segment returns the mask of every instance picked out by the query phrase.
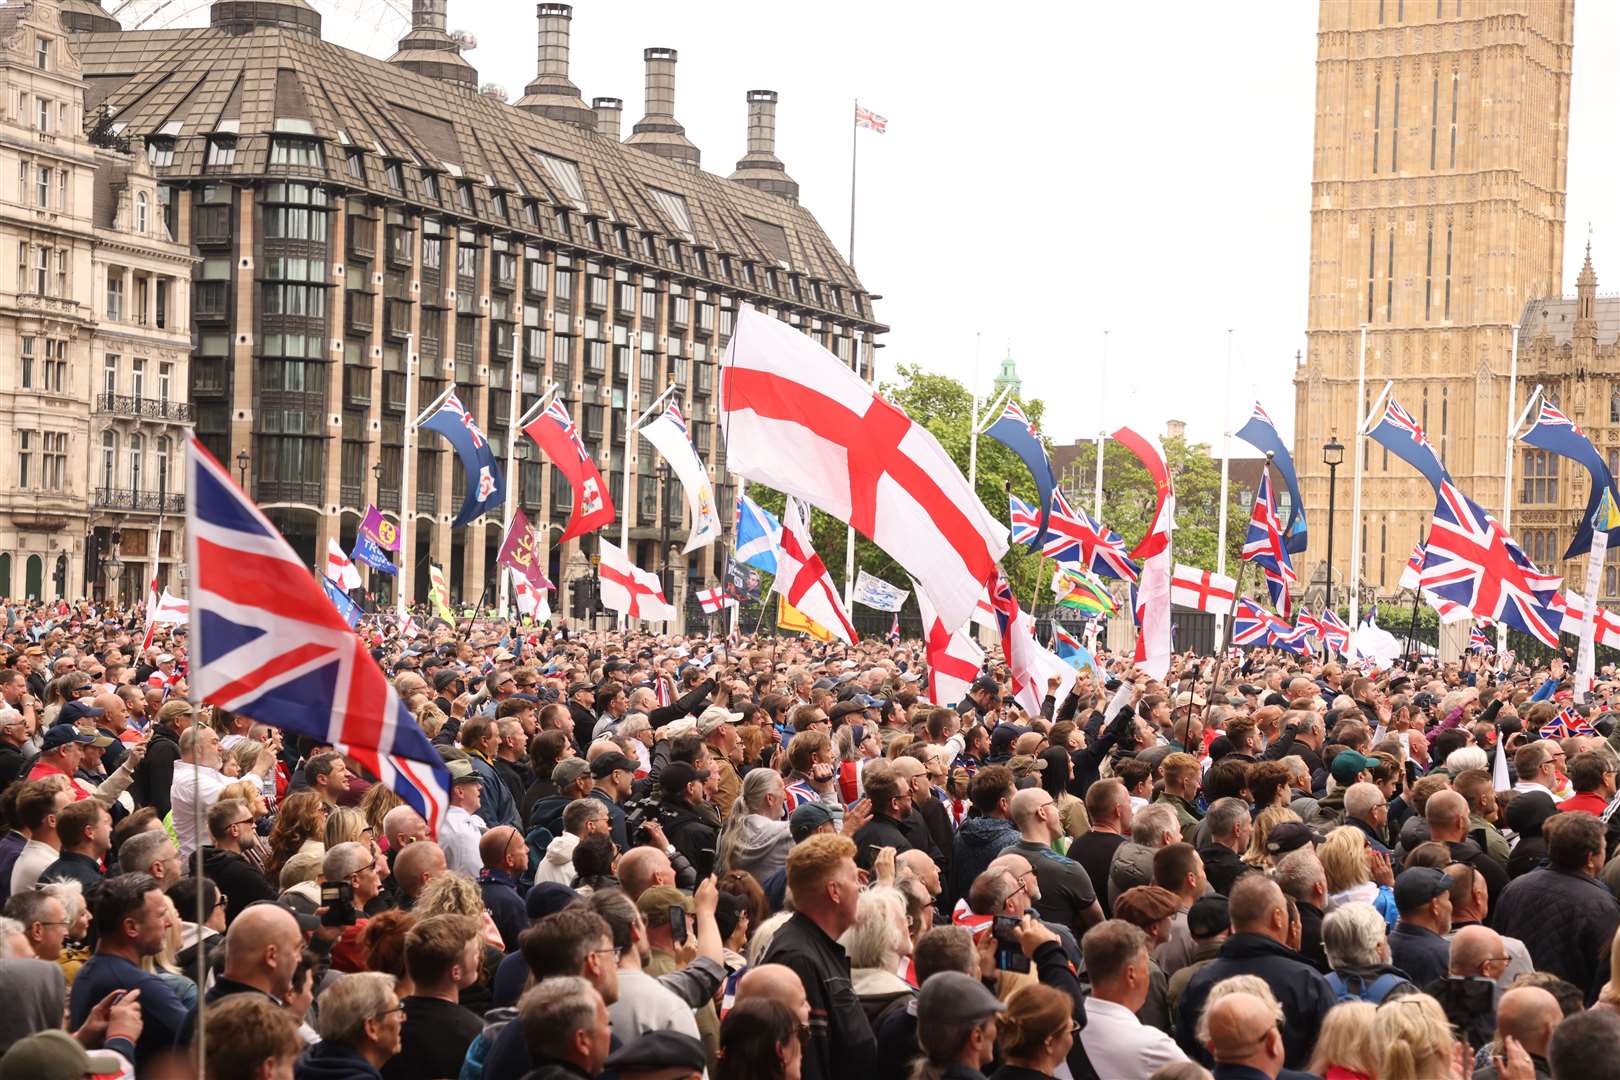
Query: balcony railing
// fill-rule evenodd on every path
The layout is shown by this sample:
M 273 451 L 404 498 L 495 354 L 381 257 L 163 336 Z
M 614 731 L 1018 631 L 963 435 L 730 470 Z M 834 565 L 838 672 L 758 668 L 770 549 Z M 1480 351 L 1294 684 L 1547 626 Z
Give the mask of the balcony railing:
M 96 409 L 98 413 L 122 417 L 188 423 L 194 422 L 194 409 L 189 403 L 161 399 L 105 393 L 97 394 Z
M 123 510 L 154 513 L 163 512 L 176 514 L 185 512 L 185 493 L 168 493 L 161 495 L 156 491 L 108 488 L 96 488 L 94 503 L 96 509 Z

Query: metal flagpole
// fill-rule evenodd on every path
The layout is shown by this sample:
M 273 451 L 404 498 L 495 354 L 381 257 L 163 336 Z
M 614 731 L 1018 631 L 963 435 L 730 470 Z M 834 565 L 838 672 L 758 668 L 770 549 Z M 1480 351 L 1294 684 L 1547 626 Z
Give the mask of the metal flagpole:
M 519 317 L 516 329 L 509 393 L 506 459 L 506 478 L 507 486 L 503 517 L 502 545 L 509 534 L 517 504 L 516 448 L 520 430 L 518 423 L 521 372 L 524 360 L 524 342 L 526 334 L 524 319 L 525 305 L 518 303 Z M 497 565 L 498 579 L 497 606 L 500 618 L 505 619 L 509 616 L 510 581 Z M 537 550 L 532 553 L 534 557 L 540 557 Z
M 855 264 L 856 212 L 857 204 L 858 122 L 859 106 L 857 97 L 854 101 L 851 117 L 852 130 L 850 234 L 848 252 L 848 260 L 852 270 Z M 843 600 L 846 611 L 851 607 L 853 590 L 856 534 L 851 523 L 847 530 L 845 562 L 845 573 L 846 577 Z
M 1099 423 L 1096 441 L 1096 450 L 1093 516 L 1100 526 L 1102 522 L 1102 487 L 1105 441 L 1107 437 L 1106 428 L 1106 381 L 1109 352 L 1109 330 L 1103 330 L 1103 361 L 1100 374 L 1098 399 L 1099 409 Z
M 634 419 L 630 419 L 631 403 L 629 382 L 635 381 L 627 378 L 626 407 L 625 411 L 626 421 L 624 473 L 623 485 L 625 506 L 621 515 L 620 548 L 632 562 L 629 545 L 629 522 L 628 509 L 631 504 L 630 491 L 630 465 L 635 434 L 647 419 L 663 406 L 666 400 L 677 388 L 673 383 L 666 387 L 651 404 Z M 620 612 L 615 620 L 621 630 L 627 625 L 627 616 Z
M 401 561 L 396 600 L 396 615 L 403 624 L 414 585 L 414 523 L 410 505 L 414 499 L 415 475 L 415 456 L 412 450 L 412 435 L 416 424 L 407 422 L 402 431 L 402 464 L 400 499 L 398 517 L 401 536 Z M 414 352 L 414 336 L 407 332 L 404 343 L 404 360 L 407 383 L 404 416 L 411 417 L 415 408 L 417 389 L 417 368 Z
M 1218 512 L 1217 574 L 1225 575 L 1228 542 L 1228 508 L 1230 477 L 1229 470 L 1232 432 L 1230 415 L 1231 405 L 1230 399 L 1233 359 L 1233 330 L 1228 328 L 1227 342 L 1226 373 L 1224 391 L 1224 421 L 1220 497 Z M 1225 614 L 1216 613 L 1215 635 L 1218 640 L 1223 637 Z
M 1353 450 L 1355 455 L 1351 531 L 1351 565 L 1348 577 L 1350 588 L 1349 604 L 1350 626 L 1353 632 L 1359 625 L 1359 575 L 1361 552 L 1361 500 L 1366 416 L 1365 403 L 1367 326 L 1364 322 L 1360 327 L 1356 412 L 1358 418 Z
M 1511 494 L 1513 455 L 1513 446 L 1522 418 L 1515 418 L 1512 426 L 1507 433 L 1504 455 L 1504 474 L 1501 524 L 1504 532 L 1511 535 Z M 1518 340 L 1519 336 L 1519 326 L 1516 322 L 1511 327 L 1509 390 L 1506 413 L 1510 418 L 1514 417 L 1513 408 L 1516 397 Z M 1501 656 L 1506 647 L 1507 628 L 1505 623 L 1499 621 L 1497 625 L 1497 655 Z M 1596 596 L 1588 596 L 1588 603 L 1595 605 Z

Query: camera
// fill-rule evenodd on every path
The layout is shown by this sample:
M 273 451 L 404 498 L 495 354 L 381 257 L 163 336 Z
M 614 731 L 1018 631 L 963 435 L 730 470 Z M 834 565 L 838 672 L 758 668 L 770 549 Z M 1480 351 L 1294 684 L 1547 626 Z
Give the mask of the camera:
M 358 913 L 353 904 L 353 888 L 348 882 L 323 882 L 321 886 L 321 905 L 325 910 L 322 915 L 321 924 L 325 927 L 346 927 L 355 925 L 358 920 Z
M 1030 962 L 1028 957 L 1024 955 L 1018 936 L 1020 921 L 1017 917 L 998 915 L 993 918 L 992 935 L 997 944 L 996 957 L 997 967 L 1005 971 L 1027 973 L 1030 969 Z

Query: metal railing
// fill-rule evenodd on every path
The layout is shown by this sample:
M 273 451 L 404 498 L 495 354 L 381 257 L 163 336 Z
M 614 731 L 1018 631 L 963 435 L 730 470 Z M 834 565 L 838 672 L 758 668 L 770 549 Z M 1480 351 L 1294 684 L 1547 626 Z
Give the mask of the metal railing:
M 176 514 L 185 512 L 185 493 L 169 493 L 162 495 L 156 491 L 108 488 L 96 488 L 93 505 L 98 509 L 116 509 L 154 513 L 163 512 Z
M 187 423 L 194 422 L 194 408 L 188 403 L 162 399 L 124 395 L 103 392 L 96 396 L 96 409 L 97 413 L 123 417 Z

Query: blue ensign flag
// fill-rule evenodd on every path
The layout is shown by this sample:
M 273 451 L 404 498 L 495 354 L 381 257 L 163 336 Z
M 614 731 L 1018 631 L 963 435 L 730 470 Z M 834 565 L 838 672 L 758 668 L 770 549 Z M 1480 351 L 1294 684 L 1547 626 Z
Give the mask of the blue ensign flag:
M 419 426 L 443 435 L 451 443 L 466 470 L 465 499 L 451 527 L 462 527 L 483 514 L 504 504 L 505 498 L 504 479 L 488 440 L 471 415 L 453 391 L 436 412 Z
M 1054 472 L 1037 429 L 1017 403 L 1009 400 L 1000 417 L 985 430 L 986 434 L 1000 442 L 1017 455 L 1029 470 L 1036 485 L 1038 506 L 1040 517 L 1034 535 L 1029 544 L 1030 550 L 1038 550 L 1047 531 L 1056 483 Z
M 1614 479 L 1603 456 L 1573 421 L 1543 398 L 1535 425 L 1519 437 L 1529 445 L 1572 460 L 1584 466 L 1589 472 L 1591 481 L 1588 501 L 1568 550 L 1563 557 L 1567 559 L 1589 552 L 1591 548 L 1594 516 L 1605 492 L 1616 502 L 1620 504 L 1620 492 L 1616 491 Z M 1611 543 L 1620 538 L 1620 528 L 1607 532 Z
M 1234 434 L 1263 452 L 1273 454 L 1273 464 L 1278 470 L 1290 495 L 1290 505 L 1288 518 L 1283 530 L 1286 551 L 1292 554 L 1303 553 L 1307 547 L 1307 535 L 1306 520 L 1296 471 L 1289 449 L 1281 438 L 1269 416 L 1260 404 L 1256 403 L 1250 420 Z

